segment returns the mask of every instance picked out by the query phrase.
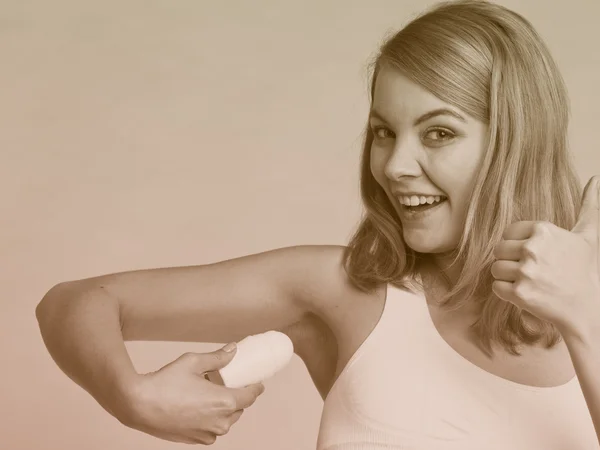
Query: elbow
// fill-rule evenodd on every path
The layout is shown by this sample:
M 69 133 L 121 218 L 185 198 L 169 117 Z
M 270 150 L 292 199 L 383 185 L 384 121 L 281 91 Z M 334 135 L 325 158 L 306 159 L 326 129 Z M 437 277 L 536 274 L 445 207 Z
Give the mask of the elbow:
M 57 317 L 57 313 L 61 310 L 68 301 L 68 297 L 72 296 L 73 290 L 70 282 L 63 282 L 54 286 L 48 291 L 37 305 L 35 309 L 35 315 L 39 325 L 41 327 L 45 324 L 51 322 L 53 317 Z

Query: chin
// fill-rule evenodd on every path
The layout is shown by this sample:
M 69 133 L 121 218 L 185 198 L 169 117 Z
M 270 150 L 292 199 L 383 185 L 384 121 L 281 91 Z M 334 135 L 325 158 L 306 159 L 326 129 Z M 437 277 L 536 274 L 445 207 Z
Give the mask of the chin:
M 451 252 L 455 247 L 440 237 L 432 238 L 431 235 L 421 235 L 421 233 L 413 232 L 408 232 L 404 231 L 404 240 L 407 246 L 416 252 L 426 254 L 439 254 Z

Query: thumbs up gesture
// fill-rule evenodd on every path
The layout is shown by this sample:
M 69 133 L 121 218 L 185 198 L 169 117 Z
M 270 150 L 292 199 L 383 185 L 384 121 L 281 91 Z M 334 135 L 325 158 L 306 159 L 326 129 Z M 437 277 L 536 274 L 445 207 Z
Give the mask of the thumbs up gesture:
M 494 250 L 495 261 L 490 269 L 495 281 L 491 288 L 500 299 L 510 302 L 543 320 L 553 323 L 563 335 L 585 333 L 591 327 L 600 327 L 600 268 L 599 264 L 600 202 L 600 177 L 595 176 L 590 179 L 584 189 L 581 209 L 576 226 L 570 232 L 549 222 L 533 221 L 515 222 L 507 227 L 501 240 Z

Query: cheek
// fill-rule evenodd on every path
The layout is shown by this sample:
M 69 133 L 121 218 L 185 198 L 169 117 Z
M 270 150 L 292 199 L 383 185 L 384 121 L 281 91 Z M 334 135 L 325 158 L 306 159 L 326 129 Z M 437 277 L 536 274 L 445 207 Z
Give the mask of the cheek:
M 448 197 L 448 202 L 454 212 L 460 212 L 464 210 L 468 204 L 472 187 L 469 178 L 463 177 L 457 177 L 457 172 L 446 173 L 442 180 L 438 184 L 444 191 Z
M 455 209 L 461 209 L 466 204 L 468 204 L 478 174 L 481 161 L 478 153 L 479 149 L 466 146 L 464 148 L 460 148 L 455 152 L 448 155 L 445 158 L 437 160 L 431 166 L 431 170 L 432 180 L 449 196 L 450 202 Z
M 453 174 L 453 186 L 455 186 L 454 190 L 457 197 L 455 200 L 461 203 L 468 203 L 474 188 L 479 171 L 478 169 L 478 165 L 472 164 L 465 164 L 461 169 L 457 169 Z M 458 173 L 462 173 L 462 176 L 457 176 Z

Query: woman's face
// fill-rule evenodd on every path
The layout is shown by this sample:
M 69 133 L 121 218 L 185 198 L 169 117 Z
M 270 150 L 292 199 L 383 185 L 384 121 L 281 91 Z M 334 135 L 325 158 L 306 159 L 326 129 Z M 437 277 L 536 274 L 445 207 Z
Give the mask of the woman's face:
M 469 116 L 462 111 L 442 101 L 392 68 L 383 66 L 377 76 L 370 119 L 370 125 L 374 138 L 371 149 L 371 171 L 378 184 L 385 190 L 400 219 L 406 244 L 416 251 L 424 253 L 442 253 L 450 251 L 456 247 L 462 234 L 469 198 L 487 145 L 487 125 Z

